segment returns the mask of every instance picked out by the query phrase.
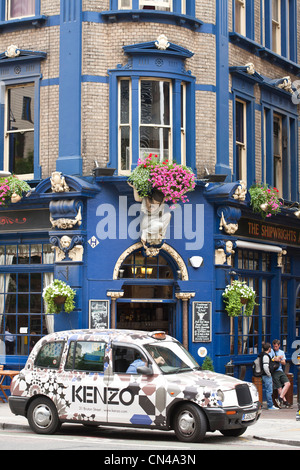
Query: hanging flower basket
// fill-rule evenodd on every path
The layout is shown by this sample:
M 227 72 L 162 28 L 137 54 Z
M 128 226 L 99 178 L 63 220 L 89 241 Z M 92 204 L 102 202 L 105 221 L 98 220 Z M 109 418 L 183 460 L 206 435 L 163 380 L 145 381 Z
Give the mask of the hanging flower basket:
M 3 177 L 0 178 L 0 208 L 8 206 L 11 203 L 15 203 L 20 201 L 24 194 L 30 191 L 31 187 L 24 181 L 19 179 L 15 176 L 11 175 L 13 176 Z
M 71 313 L 75 307 L 74 298 L 77 292 L 68 285 L 63 281 L 55 279 L 52 283 L 43 290 L 43 297 L 46 304 L 46 314 L 58 314 L 61 310 L 64 305 L 64 309 L 67 313 Z
M 256 293 L 252 288 L 247 285 L 245 281 L 240 281 L 236 280 L 231 284 L 226 286 L 225 290 L 222 295 L 224 300 L 225 308 L 229 316 L 235 317 L 240 315 L 243 308 L 243 312 L 245 316 L 251 316 L 253 312 L 255 305 L 257 305 L 255 301 L 256 297 Z
M 251 201 L 250 203 L 254 212 L 259 213 L 263 218 L 270 217 L 277 214 L 281 211 L 281 204 L 278 194 L 279 192 L 277 188 L 273 188 L 265 184 L 257 184 L 249 187 L 249 193 L 251 197 Z
M 138 165 L 132 173 L 128 180 L 128 181 L 136 190 L 141 198 L 146 197 L 151 197 L 154 190 L 160 191 L 165 202 L 170 202 L 174 204 L 178 203 L 180 200 L 182 203 L 189 202 L 186 194 L 194 189 L 196 184 L 195 181 L 195 176 L 191 169 L 185 166 L 174 163 L 169 163 L 167 159 L 161 163 L 157 155 L 149 154 L 145 160 L 138 159 Z

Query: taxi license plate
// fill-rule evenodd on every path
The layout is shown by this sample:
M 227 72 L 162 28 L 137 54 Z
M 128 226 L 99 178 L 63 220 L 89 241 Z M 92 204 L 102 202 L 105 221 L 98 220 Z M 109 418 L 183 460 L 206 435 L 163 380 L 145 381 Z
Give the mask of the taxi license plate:
M 252 412 L 254 413 L 247 413 L 243 414 L 242 421 L 247 421 L 254 420 L 256 417 L 256 412 Z

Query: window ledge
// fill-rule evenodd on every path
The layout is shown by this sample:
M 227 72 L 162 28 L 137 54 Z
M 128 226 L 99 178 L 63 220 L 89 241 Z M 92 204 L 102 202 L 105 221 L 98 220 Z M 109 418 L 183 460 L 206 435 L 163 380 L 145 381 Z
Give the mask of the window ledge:
M 12 29 L 17 29 L 28 26 L 40 27 L 41 26 L 46 22 L 47 18 L 48 17 L 44 15 L 40 15 L 38 16 L 37 16 L 22 18 L 4 21 L 0 21 L 0 31 Z
M 100 14 L 104 20 L 110 23 L 121 21 L 161 21 L 166 22 L 170 24 L 174 24 L 192 29 L 197 30 L 203 25 L 202 21 L 194 17 L 177 13 L 171 12 L 162 11 L 154 10 L 116 10 L 112 11 L 108 11 L 102 12 Z
M 277 65 L 287 70 L 290 70 L 291 73 L 298 75 L 300 72 L 300 65 L 276 53 L 256 42 L 250 39 L 235 32 L 230 32 L 229 35 L 231 42 L 236 44 L 242 47 L 251 52 L 256 54 L 265 59 L 271 62 L 275 65 Z

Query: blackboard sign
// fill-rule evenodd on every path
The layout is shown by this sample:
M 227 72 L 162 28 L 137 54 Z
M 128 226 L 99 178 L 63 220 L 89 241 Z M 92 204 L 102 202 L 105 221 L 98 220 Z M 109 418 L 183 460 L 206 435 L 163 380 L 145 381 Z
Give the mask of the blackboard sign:
M 109 300 L 89 300 L 89 324 L 90 328 L 95 329 L 104 329 L 108 328 L 109 320 Z
M 211 342 L 212 325 L 211 324 L 211 310 L 212 302 L 204 302 L 197 301 L 199 302 L 193 302 L 193 342 Z

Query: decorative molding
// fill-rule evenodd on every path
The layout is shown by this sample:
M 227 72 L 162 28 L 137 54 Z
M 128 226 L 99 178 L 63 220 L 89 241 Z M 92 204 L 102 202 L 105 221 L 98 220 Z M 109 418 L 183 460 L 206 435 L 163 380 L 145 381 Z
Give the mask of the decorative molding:
M 66 182 L 65 178 L 60 171 L 56 171 L 54 172 L 53 172 L 50 179 L 52 192 L 67 192 L 71 190 Z
M 239 183 L 239 185 L 236 189 L 232 196 L 235 200 L 245 201 L 247 192 L 247 186 L 246 182 L 241 180 Z
M 161 249 L 168 253 L 177 265 L 181 272 L 181 280 L 185 281 L 189 280 L 188 270 L 184 261 L 177 251 L 168 244 L 164 243 L 161 247 Z M 138 242 L 129 247 L 122 253 L 118 259 L 113 272 L 113 280 L 118 280 L 119 271 L 125 259 L 133 252 L 143 247 L 142 242 Z
M 178 300 L 187 301 L 194 297 L 195 297 L 195 292 L 178 292 L 180 293 L 175 293 L 175 295 Z
M 170 47 L 170 43 L 168 41 L 167 37 L 163 34 L 161 34 L 157 39 L 156 43 L 155 41 L 155 46 L 160 50 L 165 50 L 169 48 Z
M 230 240 L 217 240 L 215 244 L 215 264 L 223 265 L 228 264 L 226 265 L 231 265 L 231 256 L 235 253 L 234 249 L 236 246 L 235 242 L 234 242 Z
M 76 225 L 80 226 L 82 222 L 82 204 L 80 201 L 70 200 L 60 200 L 58 201 L 51 201 L 49 205 L 50 215 L 50 220 L 53 228 L 57 227 L 59 229 L 72 229 Z
M 238 222 L 241 216 L 241 210 L 237 208 L 228 206 L 222 206 L 217 209 L 217 214 L 220 218 L 220 223 L 219 228 L 220 230 L 224 230 L 227 234 L 232 235 L 238 230 Z
M 50 242 L 53 246 L 52 247 L 56 254 L 56 262 L 67 260 L 76 261 L 83 261 L 83 254 L 84 250 L 82 244 L 83 246 L 83 237 L 78 235 L 71 237 L 64 234 L 61 238 L 54 236 L 50 237 Z

